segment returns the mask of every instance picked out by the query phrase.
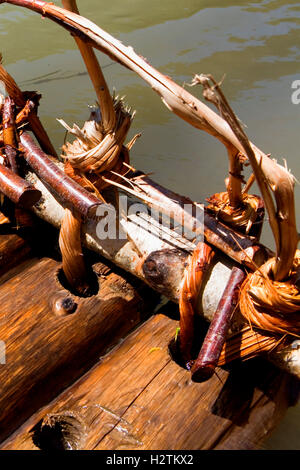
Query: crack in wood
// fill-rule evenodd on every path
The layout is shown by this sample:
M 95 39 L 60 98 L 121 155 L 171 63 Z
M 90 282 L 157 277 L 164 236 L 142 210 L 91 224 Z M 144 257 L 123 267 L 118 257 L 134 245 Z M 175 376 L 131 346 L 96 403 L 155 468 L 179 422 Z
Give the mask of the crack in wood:
M 119 421 L 113 425 L 113 427 L 106 433 L 102 436 L 100 440 L 95 443 L 94 448 L 97 448 L 100 443 L 110 434 L 116 429 L 119 431 L 122 429 L 118 429 L 119 423 L 122 421 L 127 423 L 131 426 L 132 425 L 122 418 L 127 412 L 134 404 L 137 400 L 149 386 L 156 378 L 167 366 L 172 361 L 168 360 L 164 365 L 151 379 L 141 390 L 126 408 L 123 413 L 119 416 L 115 414 L 114 416 L 119 418 Z M 131 436 L 133 437 L 137 445 L 142 445 L 144 444 L 140 440 L 135 438 L 135 436 Z M 124 428 L 122 428 L 123 432 Z M 112 412 L 109 413 L 112 414 Z

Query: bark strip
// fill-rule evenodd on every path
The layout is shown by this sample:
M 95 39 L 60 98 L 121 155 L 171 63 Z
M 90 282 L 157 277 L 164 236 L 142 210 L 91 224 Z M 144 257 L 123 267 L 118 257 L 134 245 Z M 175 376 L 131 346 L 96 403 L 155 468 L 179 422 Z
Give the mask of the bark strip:
M 82 223 L 81 218 L 73 215 L 72 211 L 66 208 L 64 218 L 61 227 L 59 237 L 59 244 L 62 256 L 62 268 L 66 277 L 66 278 L 70 285 L 78 295 L 84 295 L 89 291 L 88 277 L 85 265 L 81 242 L 81 229 Z
M 205 243 L 199 243 L 193 253 L 190 260 L 189 265 L 186 271 L 180 294 L 179 302 L 180 318 L 179 327 L 180 325 L 180 350 L 182 358 L 185 362 L 189 361 L 191 358 L 191 353 L 195 331 L 195 317 L 197 306 L 197 301 L 205 275 L 209 269 L 209 266 L 215 254 L 212 248 Z
M 17 161 L 16 162 L 17 155 L 17 150 L 16 133 L 14 113 L 14 102 L 10 97 L 6 97 L 4 101 L 3 110 L 2 117 L 3 115 L 3 138 L 6 156 L 10 167 L 14 173 L 18 174 Z

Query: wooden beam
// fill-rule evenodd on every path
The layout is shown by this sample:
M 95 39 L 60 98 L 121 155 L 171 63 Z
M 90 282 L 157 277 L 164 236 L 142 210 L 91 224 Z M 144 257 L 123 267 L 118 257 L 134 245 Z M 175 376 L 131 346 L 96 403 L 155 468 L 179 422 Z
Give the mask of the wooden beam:
M 68 448 L 91 450 L 202 449 L 252 449 L 260 445 L 278 422 L 291 402 L 292 377 L 278 370 L 266 362 L 253 360 L 241 365 L 229 372 L 219 369 L 216 375 L 207 383 L 193 383 L 189 373 L 173 362 L 168 353 L 168 344 L 175 332 L 176 321 L 161 315 L 156 315 L 148 320 L 73 385 L 52 402 L 34 415 L 12 436 L 2 445 L 1 450 L 22 450 Z M 64 439 L 58 431 L 63 422 L 67 426 Z

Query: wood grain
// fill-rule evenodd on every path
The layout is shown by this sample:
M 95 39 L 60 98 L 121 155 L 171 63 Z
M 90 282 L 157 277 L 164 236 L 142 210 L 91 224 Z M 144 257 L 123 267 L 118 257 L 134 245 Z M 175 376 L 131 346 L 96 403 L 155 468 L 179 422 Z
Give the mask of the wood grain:
M 168 353 L 168 343 L 174 335 L 177 322 L 162 315 L 157 315 L 149 319 L 97 364 L 84 376 L 47 406 L 34 415 L 12 436 L 2 445 L 1 449 L 38 449 L 38 445 L 45 449 L 55 449 L 53 437 L 43 436 L 41 424 L 54 417 L 59 420 L 71 415 L 82 427 L 73 436 L 79 448 L 90 450 L 95 449 L 101 450 L 188 449 L 252 449 L 259 445 L 281 418 L 289 405 L 291 397 L 289 390 L 295 390 L 292 378 L 264 361 L 250 361 L 229 371 L 218 369 L 218 373 L 207 383 L 195 383 L 191 381 L 190 374 L 173 362 Z
M 132 284 L 120 276 L 112 272 L 106 275 L 101 274 L 104 265 L 97 263 L 94 267 L 100 286 L 99 292 L 91 297 L 83 298 L 74 296 L 57 281 L 57 273 L 61 263 L 50 258 L 31 260 L 22 271 L 22 267 L 0 285 L 1 306 L 0 311 L 0 339 L 5 342 L 6 352 L 6 364 L 0 366 L 0 440 L 4 439 L 41 406 L 47 403 L 68 386 L 97 361 L 107 348 L 122 338 L 136 325 L 142 320 L 148 301 L 146 296 L 146 292 L 140 283 Z M 77 304 L 75 311 L 69 306 L 73 303 Z

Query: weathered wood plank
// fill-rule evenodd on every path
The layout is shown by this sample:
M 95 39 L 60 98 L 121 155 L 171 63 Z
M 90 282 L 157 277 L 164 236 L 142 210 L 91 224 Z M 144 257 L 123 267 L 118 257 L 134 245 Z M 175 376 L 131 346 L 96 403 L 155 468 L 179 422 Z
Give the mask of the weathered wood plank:
M 144 318 L 147 305 L 151 303 L 146 297 L 148 290 L 138 282 L 131 283 L 108 269 L 101 263 L 93 265 L 100 285 L 99 293 L 86 298 L 75 297 L 58 282 L 56 275 L 61 263 L 49 258 L 43 258 L 26 264 L 24 271 L 16 270 L 15 274 L 0 286 L 1 307 L 0 312 L 0 340 L 4 341 L 6 350 L 6 364 L 0 364 L 0 440 L 4 439 L 41 406 L 48 402 L 80 376 L 112 345 L 123 337 Z M 62 301 L 67 298 L 71 300 L 67 301 L 65 310 L 61 308 Z M 78 305 L 73 313 L 72 300 Z
M 124 449 L 136 450 L 151 449 L 222 449 L 229 448 L 242 449 L 257 447 L 283 415 L 290 403 L 290 389 L 295 390 L 292 377 L 261 360 L 250 361 L 242 365 L 237 365 L 229 372 L 218 368 L 218 374 L 205 383 L 193 383 L 190 378 L 190 373 L 173 362 L 168 353 L 168 343 L 174 334 L 177 322 L 158 314 L 150 319 L 131 334 L 86 374 L 56 399 L 33 416 L 12 436 L 2 445 L 2 449 L 36 449 L 40 447 L 46 449 L 68 447 L 87 449 L 111 450 Z M 63 441 L 58 430 L 63 421 L 69 419 L 68 434 Z M 56 422 L 56 429 L 41 424 L 43 419 L 45 424 L 51 415 Z

